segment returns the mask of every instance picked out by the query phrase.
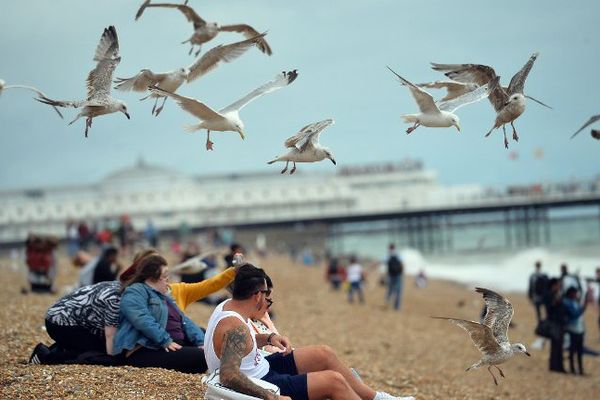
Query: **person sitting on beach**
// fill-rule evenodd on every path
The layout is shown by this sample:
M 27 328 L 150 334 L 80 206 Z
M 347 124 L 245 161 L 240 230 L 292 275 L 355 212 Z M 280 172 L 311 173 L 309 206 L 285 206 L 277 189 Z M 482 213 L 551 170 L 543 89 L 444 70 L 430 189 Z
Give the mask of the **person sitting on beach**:
M 114 339 L 113 354 L 123 354 L 125 364 L 138 367 L 155 367 L 175 370 L 187 373 L 202 373 L 206 371 L 203 347 L 204 341 L 204 332 L 178 308 L 175 302 L 168 294 L 169 288 L 168 280 L 169 272 L 166 259 L 157 254 L 151 254 L 141 260 L 133 275 L 124 285 L 120 306 L 119 326 Z
M 267 300 L 268 305 L 263 315 L 257 318 L 251 319 L 250 321 L 254 330 L 258 334 L 269 334 L 274 333 L 279 335 L 279 332 L 275 326 L 270 316 L 271 307 L 273 302 L 269 297 Z M 266 345 L 261 348 L 262 351 L 268 354 L 280 352 L 285 352 L 285 350 L 273 345 Z M 273 284 L 271 279 L 265 272 L 265 280 L 267 285 L 267 289 L 273 291 Z
M 209 320 L 205 338 L 205 354 L 209 372 L 219 369 L 220 384 L 241 393 L 265 399 L 313 399 L 376 400 L 397 398 L 383 392 L 376 392 L 356 378 L 351 371 L 342 364 L 333 350 L 327 346 L 308 346 L 292 350 L 291 343 L 287 337 L 275 333 L 267 334 L 256 334 L 249 320 L 262 318 L 270 303 L 271 290 L 267 288 L 266 275 L 264 271 L 246 263 L 239 269 L 233 284 L 233 299 L 221 303 L 215 310 Z M 281 391 L 281 397 L 253 383 L 248 377 L 261 379 L 277 386 Z M 276 346 L 285 351 L 264 357 L 258 348 L 267 344 Z
M 154 249 L 145 249 L 136 254 L 131 266 L 121 274 L 120 281 L 104 282 L 83 287 L 57 301 L 48 311 L 45 318 L 46 330 L 55 343 L 49 347 L 41 343 L 36 346 L 30 358 L 30 363 L 39 364 L 85 363 L 115 364 L 120 361 L 109 356 L 112 352 L 112 337 L 118 323 L 122 284 L 132 278 L 141 261 L 147 256 L 160 254 Z M 226 287 L 234 280 L 236 268 L 229 268 L 214 277 L 198 283 L 174 283 L 169 285 L 170 295 L 181 310 L 185 310 L 188 306 L 202 298 Z M 94 356 L 83 359 L 79 356 L 84 353 Z

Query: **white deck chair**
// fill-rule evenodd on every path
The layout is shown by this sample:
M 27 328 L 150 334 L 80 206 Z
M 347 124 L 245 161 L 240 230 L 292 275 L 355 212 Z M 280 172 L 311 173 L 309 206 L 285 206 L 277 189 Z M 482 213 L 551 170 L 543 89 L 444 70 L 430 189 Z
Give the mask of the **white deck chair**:
M 226 387 L 221 384 L 219 378 L 219 370 L 217 370 L 207 375 L 202 378 L 202 382 L 206 384 L 207 387 L 204 399 L 207 400 L 261 400 L 261 399 L 248 395 L 242 394 Z M 279 395 L 280 391 L 278 387 L 268 382 L 259 379 L 249 378 L 256 384 Z

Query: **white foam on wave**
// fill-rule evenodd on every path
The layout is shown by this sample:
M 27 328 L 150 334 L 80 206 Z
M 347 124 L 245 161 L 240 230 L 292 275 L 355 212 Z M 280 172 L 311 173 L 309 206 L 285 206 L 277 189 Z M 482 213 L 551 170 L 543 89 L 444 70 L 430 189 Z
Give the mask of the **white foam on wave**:
M 586 256 L 580 256 L 543 248 L 535 248 L 519 251 L 513 255 L 507 254 L 481 254 L 473 256 L 459 256 L 438 257 L 429 259 L 425 257 L 417 250 L 408 248 L 401 251 L 401 255 L 404 261 L 406 274 L 417 274 L 422 268 L 429 277 L 450 280 L 474 286 L 481 286 L 506 291 L 527 292 L 529 275 L 533 272 L 535 261 L 540 260 L 542 264 L 542 270 L 551 277 L 559 275 L 559 268 L 562 263 L 567 263 L 570 272 L 579 274 L 583 285 L 585 278 L 595 278 L 595 269 L 600 266 L 600 257 Z

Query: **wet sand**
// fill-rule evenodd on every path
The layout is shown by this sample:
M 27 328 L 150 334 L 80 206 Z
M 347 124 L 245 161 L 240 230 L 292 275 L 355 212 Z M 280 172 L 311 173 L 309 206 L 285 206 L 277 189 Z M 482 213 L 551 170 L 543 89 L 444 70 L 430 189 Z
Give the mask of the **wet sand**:
M 283 257 L 273 256 L 264 259 L 252 258 L 248 259 L 265 268 L 274 280 L 275 322 L 280 331 L 290 337 L 295 347 L 313 344 L 326 344 L 334 348 L 343 361 L 357 369 L 365 381 L 377 390 L 385 390 L 393 394 L 416 395 L 418 399 L 592 399 L 600 393 L 600 357 L 584 357 L 584 366 L 588 375 L 583 377 L 548 372 L 548 346 L 543 350 L 529 349 L 533 357 L 518 356 L 504 365 L 505 380 L 499 377 L 499 386 L 495 386 L 486 369 L 464 372 L 466 368 L 479 359 L 479 354 L 463 330 L 445 321 L 431 319 L 432 314 L 477 320 L 483 301 L 471 288 L 442 280 L 431 280 L 425 289 L 415 289 L 412 277 L 406 277 L 402 308 L 399 313 L 384 307 L 384 289 L 378 285 L 376 277 L 372 273 L 367 283 L 366 304 L 347 304 L 345 293 L 331 291 L 324 279 L 323 268 L 299 266 Z M 59 295 L 20 294 L 25 281 L 22 275 L 11 270 L 7 260 L 0 260 L 0 282 L 4 290 L 0 294 L 3 306 L 0 310 L 0 399 L 83 399 L 88 398 L 111 399 L 202 399 L 204 390 L 199 377 L 165 370 L 71 365 L 52 366 L 26 365 L 32 349 L 39 342 L 52 343 L 42 327 L 45 310 Z M 509 331 L 510 341 L 520 341 L 529 347 L 534 339 L 534 310 L 522 293 L 502 293 L 509 297 L 515 309 L 514 328 Z M 600 349 L 596 306 L 590 306 L 586 313 L 586 345 Z M 70 284 L 76 280 L 77 270 L 62 256 L 56 287 Z M 200 325 L 205 326 L 212 309 L 202 304 L 193 304 L 186 313 Z

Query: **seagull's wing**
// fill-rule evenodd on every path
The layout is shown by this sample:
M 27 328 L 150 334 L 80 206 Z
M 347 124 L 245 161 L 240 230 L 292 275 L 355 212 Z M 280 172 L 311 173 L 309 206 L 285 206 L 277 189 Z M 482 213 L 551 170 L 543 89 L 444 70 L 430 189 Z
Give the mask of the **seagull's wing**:
M 508 88 L 508 92 L 509 96 L 516 93 L 523 93 L 525 81 L 533 65 L 539 54 L 540 53 L 536 53 L 532 54 L 530 58 L 527 62 L 521 69 L 521 70 L 514 75 L 511 80 Z
M 249 25 L 245 24 L 238 24 L 234 25 L 229 25 L 219 26 L 219 31 L 236 32 L 241 33 L 247 38 L 253 38 L 259 35 L 259 32 Z M 257 42 L 257 47 L 264 53 L 268 55 L 272 55 L 272 51 L 264 36 Z
M 442 101 L 447 101 L 453 99 L 471 91 L 476 89 L 479 85 L 472 83 L 467 83 L 449 80 L 444 81 L 435 81 L 426 83 L 416 84 L 420 87 L 440 89 L 447 89 L 447 95 L 440 100 Z
M 251 101 L 263 95 L 282 88 L 293 82 L 298 76 L 297 70 L 287 72 L 285 71 L 277 75 L 275 79 L 265 84 L 254 90 L 247 95 L 223 109 L 219 112 L 224 113 L 234 111 L 239 111 Z
M 202 102 L 190 97 L 182 96 L 159 88 L 155 86 L 148 88 L 151 92 L 163 96 L 167 96 L 173 98 L 179 104 L 181 108 L 200 119 L 205 120 L 224 118 L 221 114 L 213 110 Z
M 167 3 L 160 3 L 150 4 L 148 0 L 146 3 L 142 4 L 136 15 L 136 20 L 139 18 L 147 7 L 175 8 L 182 12 L 186 18 L 189 22 L 193 23 L 195 29 L 206 25 L 206 21 L 201 18 L 192 8 L 186 5 L 173 4 Z
M 492 330 L 488 326 L 472 321 L 442 317 L 432 317 L 432 318 L 448 320 L 464 329 L 469 335 L 471 339 L 480 352 L 485 355 L 493 354 L 501 350 L 500 346 L 493 334 Z
M 487 310 L 483 320 L 483 324 L 490 327 L 496 340 L 500 343 L 508 343 L 508 338 L 507 331 L 514 312 L 512 305 L 507 299 L 495 292 L 484 288 L 476 288 L 476 292 L 481 293 L 483 296 Z
M 98 62 L 95 69 L 90 72 L 87 79 L 88 94 L 87 101 L 92 101 L 97 100 L 102 101 L 110 97 L 110 93 L 113 73 L 120 60 L 118 39 L 116 30 L 114 26 L 106 27 L 95 52 L 94 61 Z
M 425 91 L 402 77 L 394 71 L 388 66 L 387 68 L 398 78 L 401 83 L 409 88 L 413 97 L 417 103 L 421 112 L 431 114 L 439 113 L 439 110 L 433 98 L 430 94 Z
M 462 95 L 451 100 L 440 102 L 437 106 L 442 110 L 452 112 L 464 106 L 481 100 L 488 97 L 498 84 L 499 82 L 499 77 L 497 77 L 488 83 Z
M 117 84 L 114 88 L 119 90 L 126 91 L 130 91 L 143 92 L 147 90 L 149 86 L 153 86 L 160 82 L 166 78 L 168 74 L 164 73 L 159 73 L 157 74 L 148 69 L 142 69 L 139 73 L 129 78 L 116 78 L 113 82 Z
M 497 76 L 493 68 L 485 65 L 475 64 L 445 64 L 431 63 L 433 69 L 442 72 L 449 78 L 456 81 L 467 83 L 474 83 L 480 86 L 482 86 L 496 78 Z M 502 109 L 507 102 L 509 97 L 505 89 L 501 85 L 497 85 L 495 89 L 490 93 L 489 98 L 494 108 L 497 112 Z
M 527 99 L 531 100 L 547 108 L 552 109 L 552 107 L 546 104 L 539 100 L 528 95 L 524 95 Z
M 600 114 L 599 114 L 591 117 L 590 118 L 582 127 L 571 136 L 571 140 L 573 138 L 584 129 L 586 128 L 597 121 L 600 120 Z
M 204 75 L 217 67 L 222 62 L 228 63 L 239 57 L 251 47 L 258 44 L 264 37 L 267 33 L 262 33 L 252 38 L 226 45 L 219 45 L 211 49 L 207 52 L 191 66 L 189 68 L 190 71 L 187 78 L 188 83 Z
M 322 121 L 321 121 L 307 125 L 304 127 L 297 133 L 293 136 L 289 138 L 284 142 L 284 146 L 288 148 L 296 148 L 301 151 L 303 151 L 310 146 L 318 142 L 320 134 L 323 130 L 334 123 L 334 119 L 327 119 Z
M 20 85 L 16 84 L 18 85 L 9 85 L 0 87 L 0 94 L 3 89 L 19 88 L 24 89 L 32 91 L 38 95 L 40 99 L 44 98 L 48 99 L 46 95 L 40 90 L 35 87 L 26 85 Z M 61 118 L 64 118 L 61 112 L 55 107 L 57 106 L 52 106 L 53 108 L 58 114 Z

